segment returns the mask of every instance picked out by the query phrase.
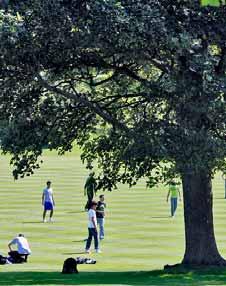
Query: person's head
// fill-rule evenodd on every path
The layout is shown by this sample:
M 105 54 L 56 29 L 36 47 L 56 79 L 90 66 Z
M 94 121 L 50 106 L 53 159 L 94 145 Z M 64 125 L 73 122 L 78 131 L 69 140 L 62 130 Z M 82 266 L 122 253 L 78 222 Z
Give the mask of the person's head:
M 94 177 L 95 173 L 96 172 L 90 172 L 89 176 L 92 177 Z
M 100 201 L 103 202 L 104 200 L 104 195 L 103 194 L 99 196 Z
M 90 208 L 95 210 L 97 205 L 97 202 L 96 201 L 92 201 L 90 207 Z
M 24 234 L 20 234 L 22 233 L 18 234 L 18 237 L 24 237 Z
M 50 188 L 51 184 L 51 181 L 47 181 L 46 183 L 48 188 Z

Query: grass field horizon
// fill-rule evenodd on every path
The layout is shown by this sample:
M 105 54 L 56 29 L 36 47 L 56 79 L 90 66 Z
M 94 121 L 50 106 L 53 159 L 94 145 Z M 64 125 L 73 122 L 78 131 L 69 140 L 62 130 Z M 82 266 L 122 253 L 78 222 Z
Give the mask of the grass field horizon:
M 15 235 L 21 232 L 26 235 L 31 245 L 32 253 L 27 264 L 17 265 L 6 265 L 0 266 L 0 285 L 100 285 L 101 280 L 103 285 L 167 285 L 167 278 L 171 285 L 178 285 L 183 280 L 183 284 L 193 285 L 198 278 L 190 275 L 186 280 L 183 276 L 170 276 L 160 271 L 165 264 L 172 264 L 179 263 L 183 257 L 184 245 L 183 204 L 179 204 L 175 219 L 170 218 L 169 206 L 166 202 L 167 187 L 156 187 L 152 189 L 147 189 L 144 180 L 131 189 L 121 184 L 118 190 L 111 192 L 105 192 L 107 205 L 106 228 L 106 238 L 101 244 L 102 254 L 91 253 L 90 257 L 97 260 L 97 265 L 78 265 L 80 274 L 69 276 L 60 274 L 63 262 L 68 257 L 88 256 L 84 252 L 84 239 L 87 235 L 87 215 L 84 211 L 84 206 L 86 199 L 83 195 L 83 185 L 88 172 L 82 164 L 77 151 L 65 156 L 59 156 L 54 152 L 45 152 L 43 166 L 32 176 L 14 182 L 10 169 L 8 156 L 1 156 L 1 173 L 0 177 L 1 187 L 0 197 L 1 203 L 1 236 L 0 253 L 4 255 L 7 251 L 7 244 Z M 226 257 L 225 219 L 226 203 L 224 199 L 223 181 L 218 174 L 213 182 L 215 230 L 218 246 L 222 255 Z M 42 214 L 41 197 L 45 182 L 50 179 L 53 183 L 53 187 L 56 206 L 53 223 L 42 223 Z M 226 281 L 221 274 L 217 283 L 209 285 L 226 285 Z M 205 282 L 204 276 L 201 277 L 201 283 Z

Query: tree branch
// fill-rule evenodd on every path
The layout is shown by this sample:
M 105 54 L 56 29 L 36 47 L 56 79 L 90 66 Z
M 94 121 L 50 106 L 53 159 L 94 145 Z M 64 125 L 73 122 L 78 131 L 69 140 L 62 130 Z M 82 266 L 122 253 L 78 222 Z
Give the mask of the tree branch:
M 125 132 L 129 134 L 131 133 L 131 131 L 126 125 L 119 121 L 108 113 L 104 112 L 99 105 L 90 102 L 85 96 L 78 93 L 71 93 L 63 90 L 51 85 L 46 81 L 38 74 L 37 77 L 39 82 L 41 86 L 52 92 L 63 95 L 65 98 L 76 100 L 84 105 L 94 112 L 94 113 L 98 115 L 107 122 Z

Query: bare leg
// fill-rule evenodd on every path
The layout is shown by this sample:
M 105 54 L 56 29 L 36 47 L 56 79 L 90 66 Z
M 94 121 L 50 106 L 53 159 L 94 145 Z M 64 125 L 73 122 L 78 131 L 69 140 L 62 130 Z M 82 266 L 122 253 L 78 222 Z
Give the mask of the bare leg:
M 43 212 L 43 223 L 45 221 L 46 211 L 45 209 Z
M 50 212 L 50 216 L 49 221 L 52 221 L 53 211 L 52 209 Z

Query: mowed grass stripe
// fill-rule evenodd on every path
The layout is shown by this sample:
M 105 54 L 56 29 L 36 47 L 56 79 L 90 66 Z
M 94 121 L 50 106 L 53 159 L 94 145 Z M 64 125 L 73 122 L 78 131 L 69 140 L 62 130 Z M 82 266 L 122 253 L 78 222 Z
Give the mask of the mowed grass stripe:
M 63 260 L 67 257 L 88 256 L 83 253 L 85 244 L 84 240 L 87 236 L 87 215 L 83 210 L 86 199 L 83 195 L 83 185 L 88 172 L 81 163 L 78 155 L 71 154 L 71 156 L 61 157 L 52 154 L 44 157 L 45 162 L 40 169 L 34 175 L 15 182 L 12 178 L 8 164 L 9 157 L 1 157 L 2 171 L 0 175 L 1 188 L 0 197 L 2 205 L 0 218 L 1 226 L 1 241 L 0 252 L 6 253 L 6 246 L 9 240 L 18 232 L 24 232 L 30 241 L 33 253 L 28 264 L 8 266 L 0 269 L 0 271 L 61 271 Z M 168 263 L 177 263 L 182 259 L 184 248 L 183 203 L 179 204 L 177 214 L 173 221 L 170 217 L 170 205 L 166 203 L 167 186 L 147 190 L 144 180 L 134 188 L 130 189 L 126 186 L 120 184 L 118 190 L 111 192 L 105 192 L 108 209 L 106 219 L 106 237 L 101 246 L 103 253 L 99 254 L 92 253 L 91 257 L 97 259 L 98 264 L 90 266 L 81 266 L 80 271 L 128 271 L 157 269 Z M 216 234 L 221 252 L 225 254 L 225 233 L 224 220 L 226 208 L 226 200 L 224 200 L 223 180 L 219 174 L 213 183 L 214 195 L 214 209 L 216 225 Z M 48 179 L 52 180 L 56 204 L 55 223 L 41 223 L 42 214 L 41 197 L 43 188 Z

